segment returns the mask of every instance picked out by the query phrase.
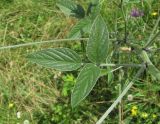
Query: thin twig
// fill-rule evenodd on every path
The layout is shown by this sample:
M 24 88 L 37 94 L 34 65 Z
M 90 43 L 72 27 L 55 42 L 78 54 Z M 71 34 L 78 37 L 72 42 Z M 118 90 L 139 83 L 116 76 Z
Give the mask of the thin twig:
M 116 71 L 122 68 L 123 68 L 123 66 L 119 66 L 118 68 L 112 70 L 111 73 Z
M 44 41 L 40 41 L 27 43 L 14 45 L 6 46 L 1 46 L 0 49 L 1 50 L 9 49 L 23 47 L 35 45 L 37 45 L 49 43 L 65 42 L 75 41 L 79 41 L 84 40 L 82 41 L 86 41 L 90 38 L 73 38 L 69 39 L 59 39 Z M 115 41 L 117 39 L 108 39 L 111 41 Z
M 59 39 L 44 41 L 33 42 L 21 44 L 8 46 L 4 46 L 0 47 L 0 50 L 8 49 L 22 47 L 35 45 L 48 43 L 61 42 L 73 41 L 82 40 L 87 40 L 90 38 L 75 38 L 77 39 L 73 38 L 75 39 Z

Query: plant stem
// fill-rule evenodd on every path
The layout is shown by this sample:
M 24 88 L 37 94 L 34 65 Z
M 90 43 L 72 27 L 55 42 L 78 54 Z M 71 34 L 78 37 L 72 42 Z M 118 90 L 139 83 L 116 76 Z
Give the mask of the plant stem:
M 124 38 L 124 42 L 126 43 L 128 39 L 127 26 L 127 19 L 124 11 L 123 0 L 121 0 L 121 9 L 123 17 L 123 18 L 125 25 Z
M 110 66 L 114 67 L 117 66 L 130 67 L 141 67 L 145 65 L 142 64 L 102 64 L 99 66 Z
M 157 37 L 159 33 L 155 34 L 157 35 L 153 36 L 157 28 L 158 27 L 160 26 L 158 26 L 160 21 L 160 16 L 159 16 L 153 29 L 147 43 L 144 48 L 146 48 L 150 45 L 153 44 L 153 40 L 155 39 L 155 36 Z
M 145 49 L 150 46 L 154 43 L 156 38 L 160 35 L 160 31 L 159 31 L 153 36 L 155 37 L 151 38 L 150 42 L 147 43 L 144 48 Z
M 27 43 L 15 45 L 6 46 L 2 46 L 1 45 L 0 50 L 11 49 L 16 48 L 29 46 L 36 45 L 44 44 L 49 43 L 65 42 L 75 41 L 79 41 L 83 40 L 84 41 L 88 41 L 89 38 L 77 38 L 71 39 L 73 38 L 69 39 L 59 39 L 44 41 L 40 41 Z M 111 41 L 115 41 L 117 39 L 108 39 Z
M 119 103 L 119 124 L 121 124 L 122 120 L 122 99 Z M 122 90 L 121 84 L 119 84 L 119 96 L 121 94 Z
M 22 47 L 35 45 L 40 44 L 50 43 L 59 42 L 65 42 L 69 41 L 67 42 L 71 41 L 82 40 L 87 40 L 90 38 L 80 38 L 74 39 L 76 38 L 72 39 L 58 39 L 45 41 L 41 41 L 28 43 L 20 44 L 16 45 L 6 46 L 0 47 L 0 50 L 8 49 Z
M 160 81 L 160 70 L 159 72 L 158 68 L 155 67 L 155 64 L 154 66 L 150 59 L 146 51 L 142 51 L 141 53 L 141 57 L 144 62 L 146 62 L 148 71 L 154 78 Z
M 80 40 L 82 53 L 83 53 L 83 58 L 86 59 L 87 58 L 86 56 L 86 52 L 85 49 L 86 51 L 85 46 L 86 48 L 85 41 L 84 40 Z M 81 38 L 83 38 L 84 34 L 84 33 L 81 29 Z
M 110 113 L 117 105 L 122 99 L 126 94 L 128 91 L 132 86 L 134 82 L 137 78 L 139 78 L 146 68 L 145 64 L 143 64 L 143 65 L 139 70 L 133 79 L 127 86 L 119 96 L 109 108 L 97 122 L 96 124 L 102 124 L 105 119 Z

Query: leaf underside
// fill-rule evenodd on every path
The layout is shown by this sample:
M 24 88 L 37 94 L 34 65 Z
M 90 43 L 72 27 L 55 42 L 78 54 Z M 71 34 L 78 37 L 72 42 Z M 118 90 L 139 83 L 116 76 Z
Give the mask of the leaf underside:
M 80 20 L 72 29 L 69 33 L 68 37 L 71 38 L 80 38 L 81 37 L 83 33 L 90 33 L 91 26 L 92 22 L 91 19 L 87 18 L 83 18 L 85 19 Z
M 69 0 L 59 0 L 59 3 L 58 1 L 57 5 L 64 14 L 68 16 L 73 16 L 79 18 L 84 18 L 85 16 L 85 12 L 84 8 L 80 5 L 73 2 Z
M 54 48 L 50 49 L 47 49 L 37 52 L 31 54 L 26 57 L 32 62 L 36 63 L 45 67 L 53 68 L 60 71 L 72 71 L 78 69 L 81 65 L 81 59 L 77 53 L 70 49 L 66 48 Z

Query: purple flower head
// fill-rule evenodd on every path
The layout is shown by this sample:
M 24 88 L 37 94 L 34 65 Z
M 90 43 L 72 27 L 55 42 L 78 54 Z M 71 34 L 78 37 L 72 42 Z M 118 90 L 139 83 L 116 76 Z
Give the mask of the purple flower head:
M 144 15 L 144 13 L 136 8 L 134 8 L 133 10 L 132 8 L 130 15 L 133 17 L 139 17 Z

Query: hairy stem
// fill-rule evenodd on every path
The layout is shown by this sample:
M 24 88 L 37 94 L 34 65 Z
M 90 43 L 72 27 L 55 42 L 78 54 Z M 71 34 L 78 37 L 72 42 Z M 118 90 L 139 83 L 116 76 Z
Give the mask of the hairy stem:
M 141 67 L 145 65 L 142 64 L 101 64 L 100 66 L 104 67 L 105 66 L 110 66 L 114 67 L 117 66 L 130 67 Z
M 72 41 L 81 40 L 79 41 L 83 40 L 87 40 L 90 38 L 78 38 L 76 39 L 58 39 L 45 41 L 41 41 L 28 43 L 20 44 L 16 45 L 6 46 L 0 47 L 0 50 L 8 49 L 22 47 L 35 45 L 48 43 L 61 42 L 65 42 L 69 41 L 67 42 Z

